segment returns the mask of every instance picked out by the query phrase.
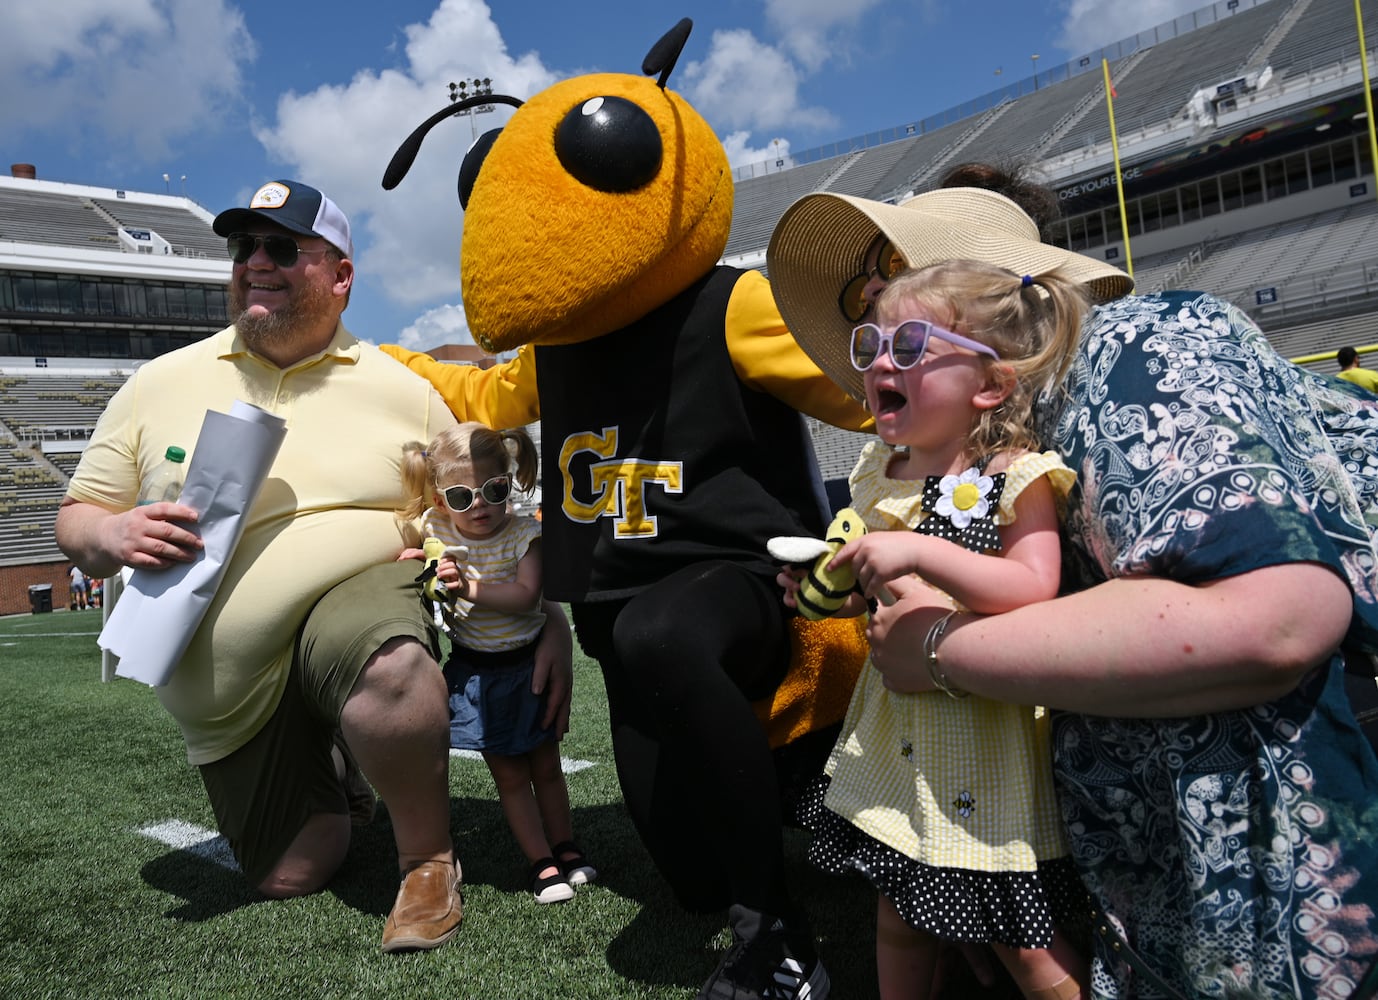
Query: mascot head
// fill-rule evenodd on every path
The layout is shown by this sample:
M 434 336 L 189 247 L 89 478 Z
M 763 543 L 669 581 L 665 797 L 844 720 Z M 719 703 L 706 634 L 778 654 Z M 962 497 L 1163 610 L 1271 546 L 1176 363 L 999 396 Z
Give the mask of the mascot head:
M 403 179 L 428 129 L 470 105 L 502 102 L 518 108 L 504 128 L 485 133 L 468 152 L 459 172 L 460 199 L 466 213 L 461 255 L 462 297 L 470 326 L 479 344 L 492 353 L 529 343 L 556 345 L 585 341 L 624 327 L 671 299 L 709 271 L 721 257 L 729 234 L 734 192 L 725 150 L 702 116 L 665 84 L 693 25 L 685 18 L 655 44 L 642 64 L 643 75 L 593 74 L 561 81 L 526 102 L 493 94 L 452 104 L 423 123 L 397 151 L 382 183 L 389 190 Z

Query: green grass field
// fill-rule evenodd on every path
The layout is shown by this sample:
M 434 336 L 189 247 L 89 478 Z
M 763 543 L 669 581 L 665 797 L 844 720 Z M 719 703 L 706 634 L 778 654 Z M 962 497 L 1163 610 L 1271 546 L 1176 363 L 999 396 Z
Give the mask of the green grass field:
M 269 902 L 246 887 L 219 839 L 199 777 L 186 761 L 179 733 L 149 688 L 130 680 L 100 681 L 99 612 L 60 612 L 0 618 L 0 790 L 0 998 L 336 997 L 415 998 L 692 998 L 726 945 L 725 914 L 692 915 L 677 908 L 651 866 L 622 807 L 612 758 L 602 683 L 596 664 L 577 656 L 572 727 L 562 751 L 566 758 L 592 764 L 568 775 L 577 836 L 600 871 L 600 879 L 569 903 L 539 907 L 529 896 L 523 860 L 505 826 L 486 767 L 479 760 L 451 760 L 452 835 L 464 866 L 466 919 L 460 934 L 435 952 L 385 957 L 378 948 L 383 923 L 396 891 L 394 848 L 386 812 L 357 834 L 344 867 L 326 891 L 304 899 Z M 830 879 L 807 865 L 803 833 L 786 831 L 791 878 L 816 927 L 836 1000 L 874 997 L 873 895 L 859 879 Z

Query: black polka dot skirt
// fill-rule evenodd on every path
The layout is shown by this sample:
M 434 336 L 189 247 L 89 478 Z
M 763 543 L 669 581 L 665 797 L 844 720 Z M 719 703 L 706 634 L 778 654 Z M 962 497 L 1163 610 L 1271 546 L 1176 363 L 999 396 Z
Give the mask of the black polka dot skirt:
M 988 872 L 924 865 L 869 836 L 823 805 L 830 778 L 823 776 L 810 786 L 799 802 L 799 819 L 812 834 L 808 859 L 823 871 L 833 874 L 861 873 L 891 902 L 907 925 L 946 941 L 993 942 L 1017 948 L 1046 948 L 1051 945 L 1054 926 L 1079 931 L 1085 925 L 1087 895 L 1068 857 L 1040 863 L 1035 872 Z

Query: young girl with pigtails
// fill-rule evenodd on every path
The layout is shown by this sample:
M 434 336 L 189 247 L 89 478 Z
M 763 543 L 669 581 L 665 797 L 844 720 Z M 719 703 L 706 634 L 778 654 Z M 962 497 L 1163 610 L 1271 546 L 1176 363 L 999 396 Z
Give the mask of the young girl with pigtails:
M 556 734 L 542 722 L 546 714 L 543 696 L 532 691 L 536 646 L 544 625 L 539 521 L 514 515 L 509 503 L 514 484 L 525 492 L 536 483 L 537 447 L 524 429 L 497 431 L 469 421 L 444 432 L 426 446 L 414 441 L 403 448 L 402 477 L 408 504 L 398 515 L 407 521 L 422 520 L 422 536 L 446 546 L 434 566 L 435 577 L 449 598 L 441 597 L 442 619 L 453 648 L 442 669 L 449 689 L 451 747 L 481 752 L 495 781 L 504 815 L 530 866 L 532 893 L 539 904 L 572 899 L 575 885 L 591 882 L 597 874 L 573 839 L 571 813 Z M 423 558 L 427 552 L 411 548 L 401 558 Z
M 1060 581 L 1059 509 L 1074 476 L 1053 452 L 1042 452 L 1031 428 L 1032 400 L 1062 377 L 1072 357 L 1088 303 L 1079 285 L 1057 273 L 1022 275 L 976 261 L 947 261 L 892 276 L 868 317 L 851 333 L 850 358 L 880 437 L 866 446 L 850 478 L 852 504 L 871 532 L 841 548 L 830 566 L 851 565 L 867 598 L 881 596 L 887 582 L 913 573 L 950 598 L 953 608 L 996 613 L 1056 596 Z M 1071 864 L 1053 793 L 1047 721 L 1040 710 L 969 696 L 947 682 L 935 651 L 950 615 L 930 629 L 924 649 L 937 690 L 914 695 L 889 692 L 875 669 L 863 672 L 821 784 L 803 810 L 813 834 L 809 858 L 828 872 L 861 871 L 879 890 L 876 949 L 880 994 L 884 1000 L 928 998 L 943 942 L 989 943 L 1027 998 L 1073 1000 L 1088 990 L 1086 960 L 1057 927 L 1085 910 L 1085 893 Z M 791 604 L 799 574 L 787 569 L 779 579 Z M 857 593 L 839 614 L 863 614 L 866 598 Z

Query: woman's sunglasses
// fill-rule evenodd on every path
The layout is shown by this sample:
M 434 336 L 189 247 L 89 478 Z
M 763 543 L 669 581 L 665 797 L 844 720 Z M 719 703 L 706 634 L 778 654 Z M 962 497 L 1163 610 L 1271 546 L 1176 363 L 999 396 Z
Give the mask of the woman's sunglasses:
M 877 325 L 869 323 L 860 325 L 853 330 L 850 347 L 850 361 L 856 370 L 864 372 L 872 367 L 882 352 L 888 349 L 895 369 L 907 370 L 921 362 L 931 336 L 952 344 L 999 360 L 998 352 L 988 346 L 922 320 L 909 320 L 901 323 L 890 333 L 885 333 Z
M 866 295 L 866 288 L 873 276 L 886 283 L 906 267 L 905 260 L 888 238 L 882 243 L 876 258 L 877 264 L 869 270 L 857 274 L 844 285 L 838 299 L 842 314 L 849 322 L 858 323 L 866 313 L 871 304 Z
M 282 235 L 254 235 L 243 233 L 234 233 L 227 236 L 226 243 L 229 254 L 234 264 L 244 264 L 251 258 L 260 243 L 276 267 L 289 268 L 296 264 L 300 253 L 327 253 L 329 248 L 311 249 L 301 248 L 292 238 Z
M 509 477 L 505 475 L 492 477 L 477 488 L 461 484 L 440 488 L 441 495 L 446 506 L 454 513 L 463 513 L 471 508 L 480 495 L 488 505 L 496 505 L 504 503 L 509 497 L 511 490 Z

